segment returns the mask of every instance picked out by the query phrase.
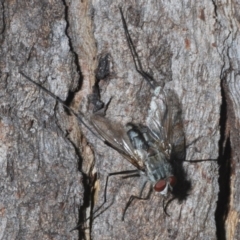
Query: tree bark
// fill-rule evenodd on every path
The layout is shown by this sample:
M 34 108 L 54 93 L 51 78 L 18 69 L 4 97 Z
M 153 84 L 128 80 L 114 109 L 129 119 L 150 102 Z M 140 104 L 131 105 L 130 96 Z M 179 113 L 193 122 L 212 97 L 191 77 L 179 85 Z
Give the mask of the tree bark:
M 167 2 L 109 1 L 18 1 L 1 1 L 0 27 L 1 33 L 0 143 L 1 198 L 0 203 L 0 239 L 237 239 L 240 231 L 239 218 L 239 128 L 239 44 L 240 9 L 238 2 L 210 1 Z M 126 212 L 124 221 L 121 220 L 126 203 L 131 195 L 139 195 L 141 184 L 141 178 L 125 179 L 116 176 L 109 179 L 107 195 L 107 202 L 99 212 L 94 213 L 103 202 L 105 184 L 108 173 L 136 169 L 117 152 L 106 145 L 65 108 L 48 94 L 27 80 L 20 72 L 22 72 L 57 96 L 76 112 L 84 115 L 82 119 L 93 129 L 88 120 L 92 110 L 89 98 L 94 86 L 100 90 L 100 98 L 107 106 L 106 117 L 112 121 L 123 125 L 129 122 L 140 123 L 144 122 L 152 95 L 149 85 L 136 71 L 126 40 L 118 6 L 122 7 L 129 31 L 144 69 L 161 85 L 175 93 L 180 101 L 186 141 L 186 160 L 215 159 L 219 161 L 187 162 L 183 163 L 184 173 L 189 185 L 184 198 L 174 200 L 169 203 L 167 211 L 170 216 L 166 215 L 162 206 L 170 199 L 153 193 L 148 201 L 134 200 Z M 80 222 L 80 227 L 70 232 Z

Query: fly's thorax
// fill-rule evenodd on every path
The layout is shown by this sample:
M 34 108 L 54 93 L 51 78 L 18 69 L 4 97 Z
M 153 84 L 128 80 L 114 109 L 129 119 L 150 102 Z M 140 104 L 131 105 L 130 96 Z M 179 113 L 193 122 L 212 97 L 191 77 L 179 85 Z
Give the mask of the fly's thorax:
M 149 147 L 149 145 L 144 136 L 142 132 L 142 129 L 135 125 L 130 123 L 129 122 L 126 126 L 127 130 L 127 134 L 132 145 L 134 149 L 141 151 L 147 151 L 147 150 Z
M 144 162 L 147 170 L 147 174 L 151 182 L 156 183 L 158 180 L 167 178 L 168 177 L 173 175 L 173 171 L 172 166 L 170 162 L 167 158 L 165 154 L 159 151 L 155 151 L 155 153 L 147 156 Z

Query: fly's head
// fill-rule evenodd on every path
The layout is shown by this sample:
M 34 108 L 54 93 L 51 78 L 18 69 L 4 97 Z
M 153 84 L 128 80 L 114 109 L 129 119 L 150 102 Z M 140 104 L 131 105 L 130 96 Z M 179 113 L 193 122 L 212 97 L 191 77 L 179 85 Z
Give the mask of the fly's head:
M 176 177 L 172 175 L 173 176 L 167 177 L 168 178 L 158 180 L 154 186 L 154 190 L 165 196 L 167 195 L 169 190 L 172 191 L 173 188 L 177 181 L 177 178 Z

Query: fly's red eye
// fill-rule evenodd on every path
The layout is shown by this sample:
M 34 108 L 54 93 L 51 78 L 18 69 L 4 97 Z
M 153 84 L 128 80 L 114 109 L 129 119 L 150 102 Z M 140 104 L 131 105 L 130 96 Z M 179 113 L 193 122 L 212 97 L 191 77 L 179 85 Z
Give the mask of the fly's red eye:
M 166 181 L 167 180 L 164 179 L 160 180 L 155 184 L 154 189 L 156 192 L 160 192 L 164 190 L 166 186 Z
M 168 178 L 169 182 L 172 187 L 176 184 L 177 180 L 175 176 L 172 176 Z

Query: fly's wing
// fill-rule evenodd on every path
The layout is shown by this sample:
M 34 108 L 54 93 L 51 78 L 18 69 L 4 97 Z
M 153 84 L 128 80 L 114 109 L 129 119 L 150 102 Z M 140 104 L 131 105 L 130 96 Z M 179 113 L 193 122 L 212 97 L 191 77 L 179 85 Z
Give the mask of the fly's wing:
M 119 124 L 114 124 L 104 117 L 100 115 L 96 114 L 91 116 L 91 120 L 92 124 L 96 130 L 102 138 L 103 141 L 107 142 L 110 146 L 116 150 L 133 165 L 137 168 L 142 171 L 144 171 L 144 164 L 136 153 L 123 126 Z
M 155 89 L 155 94 L 152 99 L 148 113 L 148 117 L 147 118 L 146 123 L 150 131 L 153 138 L 156 142 L 161 151 L 165 152 L 168 156 L 169 159 L 184 159 L 185 155 L 185 141 L 182 120 L 181 115 L 181 107 L 177 97 L 173 92 L 166 93 L 159 88 L 161 87 Z

